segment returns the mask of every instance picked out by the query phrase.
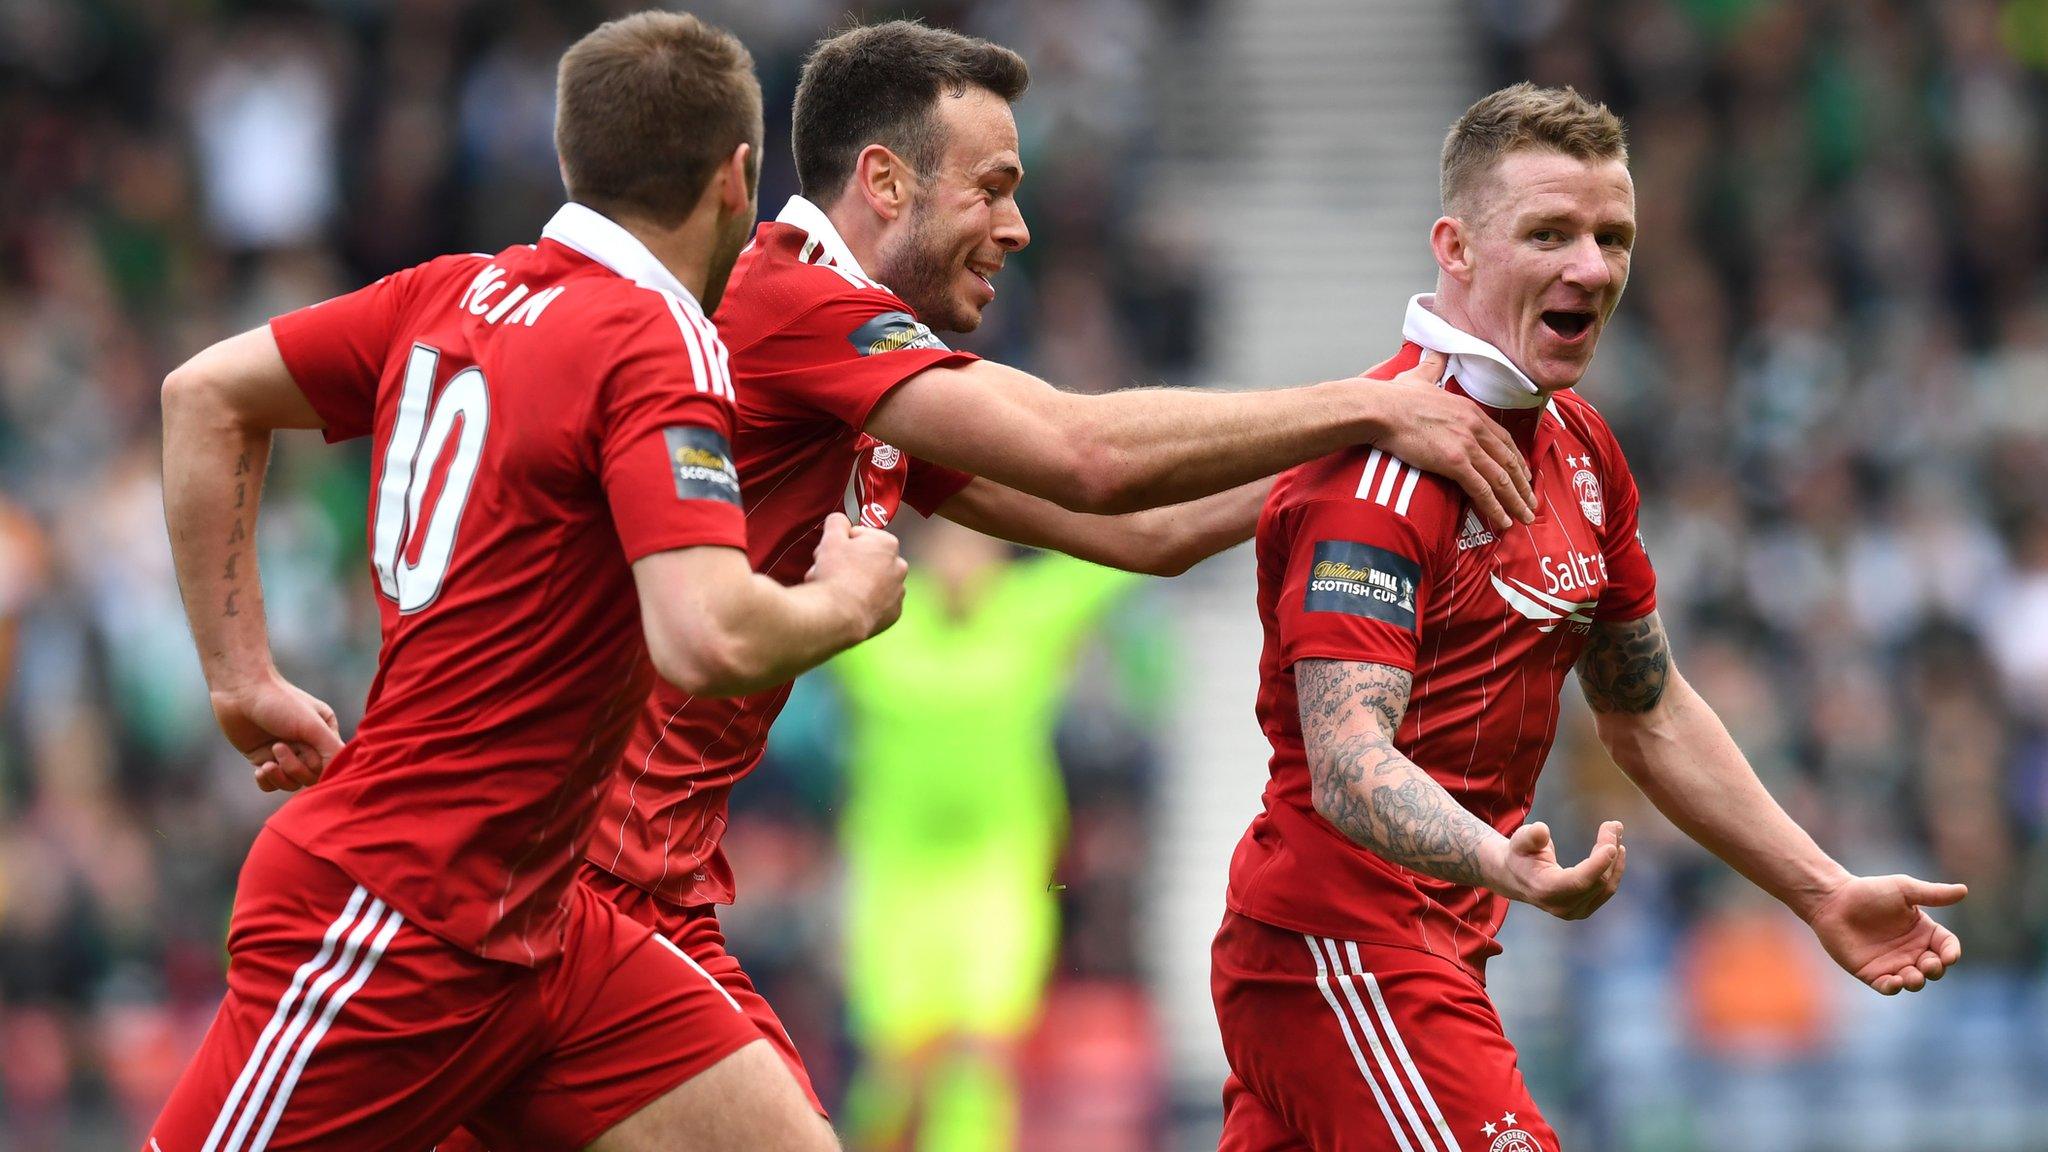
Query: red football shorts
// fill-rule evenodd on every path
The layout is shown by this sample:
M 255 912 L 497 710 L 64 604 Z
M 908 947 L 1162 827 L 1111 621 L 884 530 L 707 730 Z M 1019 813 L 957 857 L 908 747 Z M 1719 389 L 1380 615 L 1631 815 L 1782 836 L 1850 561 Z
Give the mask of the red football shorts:
M 1421 950 L 1347 942 L 1285 930 L 1228 912 L 1212 947 L 1212 989 L 1231 1075 L 1224 1088 L 1225 1124 L 1219 1152 L 1557 1152 L 1557 1136 L 1539 1114 L 1518 1069 L 1517 1056 L 1482 985 L 1458 965 Z
M 738 960 L 729 953 L 713 905 L 686 907 L 659 899 L 646 890 L 586 862 L 581 877 L 583 883 L 634 920 L 646 925 L 677 946 L 726 991 L 779 1053 L 813 1107 L 822 1116 L 830 1117 L 817 1095 L 806 1068 L 794 1044 L 776 1013 L 754 986 Z
M 208 1033 L 152 1130 L 144 1152 L 281 1152 L 287 1150 L 423 1152 L 467 1118 L 495 1152 L 581 1148 L 658 1097 L 761 1036 L 737 1002 L 690 961 L 579 882 L 572 886 L 563 955 L 533 970 L 481 959 L 418 928 L 335 867 L 265 830 L 254 843 L 241 874 L 229 936 L 228 993 Z
M 758 993 L 737 959 L 729 954 L 712 906 L 684 907 L 656 898 L 644 889 L 595 866 L 585 864 L 581 876 L 583 885 L 604 898 L 631 919 L 647 926 L 680 948 L 683 953 L 734 1000 L 758 1032 L 751 1038 L 768 1040 L 781 1056 L 815 1110 L 822 1116 L 827 1116 L 795 1046 L 768 1002 Z M 435 1152 L 482 1152 L 487 1146 L 497 1152 L 497 1146 L 460 1130 L 440 1143 Z

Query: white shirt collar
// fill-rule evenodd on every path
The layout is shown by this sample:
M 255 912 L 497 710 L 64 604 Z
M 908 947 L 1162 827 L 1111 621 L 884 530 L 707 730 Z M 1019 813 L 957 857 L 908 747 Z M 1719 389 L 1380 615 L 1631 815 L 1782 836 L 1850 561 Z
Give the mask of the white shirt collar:
M 822 247 L 829 261 L 844 270 L 866 278 L 866 274 L 825 212 L 812 202 L 799 195 L 792 196 L 775 218 L 777 223 L 788 225 L 804 232 Z
M 661 291 L 681 300 L 702 311 L 695 297 L 645 245 L 622 226 L 589 207 L 574 202 L 564 203 L 544 227 L 541 237 L 564 245 L 618 274 L 643 286 Z
M 1433 311 L 1434 294 L 1420 294 L 1411 299 L 1403 322 L 1404 339 L 1448 356 L 1446 377 L 1455 377 L 1466 394 L 1479 403 L 1502 409 L 1533 408 L 1544 406 L 1548 397 L 1502 352 L 1491 344 L 1453 326 Z

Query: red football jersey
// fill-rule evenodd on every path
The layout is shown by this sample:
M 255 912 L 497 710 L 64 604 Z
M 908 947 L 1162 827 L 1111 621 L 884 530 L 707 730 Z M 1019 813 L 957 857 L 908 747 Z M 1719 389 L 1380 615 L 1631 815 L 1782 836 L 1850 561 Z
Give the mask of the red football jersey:
M 803 581 L 825 517 L 836 510 L 872 527 L 885 527 L 905 502 L 927 516 L 972 478 L 911 457 L 860 432 L 875 404 L 897 384 L 931 367 L 971 362 L 973 355 L 947 349 L 897 296 L 865 276 L 822 211 L 798 197 L 773 221 L 762 224 L 740 259 L 715 319 L 729 349 L 740 398 L 734 452 L 743 477 L 750 557 L 755 569 L 789 586 Z M 604 803 L 586 855 L 590 862 L 673 903 L 687 906 L 732 902 L 733 873 L 721 849 L 730 788 L 759 762 L 770 727 L 788 697 L 788 685 L 740 698 L 691 698 L 664 683 L 657 685 L 628 742 L 624 769 Z
M 693 545 L 745 547 L 745 530 L 728 442 L 734 414 L 725 350 L 693 298 L 632 235 L 597 213 L 571 203 L 552 219 L 539 242 L 490 255 L 448 256 L 392 275 L 361 290 L 271 321 L 289 371 L 325 422 L 328 440 L 373 436 L 369 549 L 380 596 L 382 647 L 363 722 L 316 787 L 301 792 L 269 821 L 275 832 L 339 867 L 416 923 L 485 957 L 531 966 L 557 953 L 568 886 L 600 792 L 653 682 L 629 562 L 651 553 Z
M 1637 534 L 1638 492 L 1613 435 L 1591 406 L 1570 392 L 1559 392 L 1544 407 L 1488 410 L 1515 437 L 1531 464 L 1539 518 L 1498 535 L 1472 513 L 1458 487 L 1367 446 L 1336 453 L 1283 473 L 1266 503 L 1257 529 L 1258 601 L 1265 637 L 1256 713 L 1273 749 L 1263 809 L 1239 843 L 1231 865 L 1228 904 L 1236 912 L 1283 928 L 1351 940 L 1422 948 L 1479 972 L 1492 954 L 1508 901 L 1484 889 L 1446 883 L 1402 867 L 1350 841 L 1314 811 L 1292 665 L 1305 657 L 1376 663 L 1413 671 L 1411 699 L 1394 744 L 1470 811 L 1507 835 L 1523 822 L 1555 733 L 1561 685 L 1584 647 L 1591 622 L 1639 618 L 1654 609 L 1654 576 Z M 1422 349 L 1410 342 L 1397 357 L 1368 375 L 1385 379 L 1416 364 Z

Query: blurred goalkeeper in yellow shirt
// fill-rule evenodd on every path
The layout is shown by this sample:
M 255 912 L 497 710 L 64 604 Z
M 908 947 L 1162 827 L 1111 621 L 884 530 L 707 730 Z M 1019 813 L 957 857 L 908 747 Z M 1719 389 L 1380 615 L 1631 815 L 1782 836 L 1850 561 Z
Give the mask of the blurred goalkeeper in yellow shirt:
M 842 842 L 848 866 L 846 988 L 854 1033 L 867 1061 L 847 1108 L 853 1148 L 869 1152 L 1002 1152 L 1016 1144 L 1016 1052 L 1036 1019 L 1059 938 L 1058 909 L 1051 880 L 1066 828 L 1066 802 L 1052 741 L 1077 653 L 1096 623 L 1141 578 L 1051 553 L 1011 563 L 1005 544 L 936 519 L 921 536 L 902 617 L 892 630 L 835 660 L 852 736 Z

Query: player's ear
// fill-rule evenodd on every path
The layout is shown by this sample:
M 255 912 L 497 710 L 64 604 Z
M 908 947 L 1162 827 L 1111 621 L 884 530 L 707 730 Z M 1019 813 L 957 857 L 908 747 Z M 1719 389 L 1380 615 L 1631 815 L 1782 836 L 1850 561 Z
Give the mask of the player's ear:
M 857 192 L 877 215 L 886 221 L 894 221 L 908 208 L 914 175 L 906 162 L 891 150 L 881 144 L 871 144 L 863 148 L 857 158 L 852 179 Z
M 750 217 L 754 215 L 755 186 L 752 143 L 741 142 L 721 165 L 716 180 L 721 216 L 728 217 L 744 214 Z
M 1439 218 L 1432 227 L 1430 241 L 1433 254 L 1441 270 L 1456 281 L 1465 282 L 1471 278 L 1471 254 L 1466 222 L 1459 218 L 1446 215 Z

